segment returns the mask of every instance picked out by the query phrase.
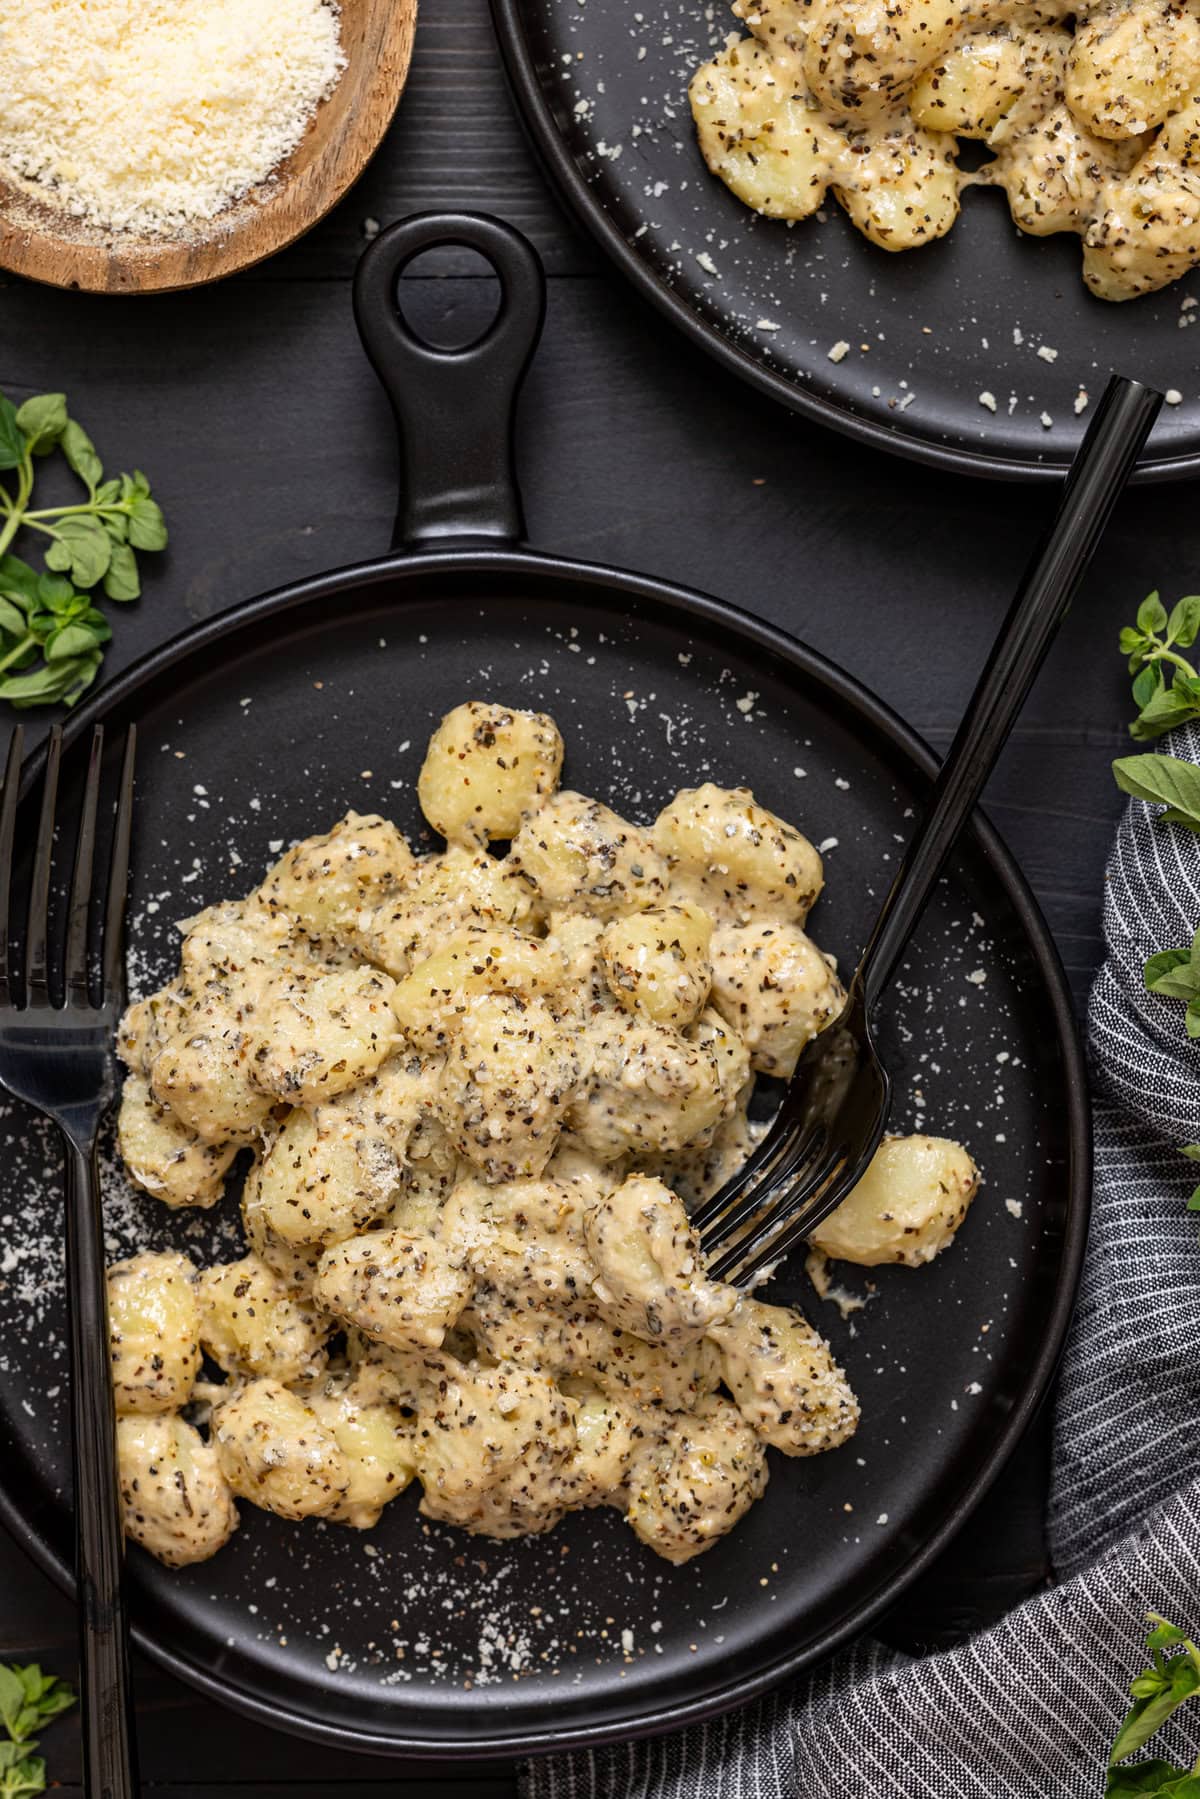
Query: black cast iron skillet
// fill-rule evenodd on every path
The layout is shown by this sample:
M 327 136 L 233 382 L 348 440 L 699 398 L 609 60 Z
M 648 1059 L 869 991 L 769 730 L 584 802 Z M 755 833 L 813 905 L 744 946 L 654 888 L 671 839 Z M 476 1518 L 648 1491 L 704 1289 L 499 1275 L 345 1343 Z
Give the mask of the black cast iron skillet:
M 392 1503 L 375 1533 L 290 1524 L 246 1506 L 239 1535 L 213 1562 L 171 1573 L 133 1549 L 129 1568 L 137 1641 L 164 1666 L 258 1720 L 361 1749 L 438 1757 L 540 1750 L 654 1732 L 712 1714 L 771 1686 L 861 1630 L 926 1567 L 993 1480 L 1049 1383 L 1066 1326 L 1085 1236 L 1090 1156 L 1083 1068 L 1062 971 L 1035 902 L 994 831 L 979 817 L 951 865 L 881 1022 L 881 1046 L 897 1083 L 896 1125 L 962 1135 L 982 1162 L 987 1184 L 952 1251 L 926 1270 L 849 1271 L 846 1283 L 869 1303 L 847 1320 L 815 1298 L 798 1261 L 775 1284 L 827 1330 L 863 1401 L 863 1425 L 850 1447 L 803 1463 L 774 1457 L 768 1493 L 729 1539 L 681 1570 L 653 1558 L 611 1510 L 574 1515 L 544 1538 L 500 1544 L 421 1522 L 413 1491 Z M 512 405 L 543 316 L 542 272 L 528 244 L 497 221 L 460 215 L 416 217 L 382 235 L 364 257 L 355 299 L 361 332 L 396 410 L 405 467 L 396 552 L 253 600 L 176 638 L 81 707 L 71 722 L 66 782 L 79 782 L 81 738 L 95 721 L 138 724 L 140 747 L 130 938 L 134 984 L 162 981 L 178 957 L 172 921 L 248 888 L 286 841 L 324 827 L 349 806 L 386 811 L 419 833 L 413 786 L 428 733 L 449 706 L 473 694 L 553 711 L 568 741 L 568 781 L 644 818 L 682 784 L 747 782 L 764 802 L 801 823 L 824 848 L 829 884 L 813 924 L 820 941 L 845 958 L 855 954 L 936 763 L 928 747 L 848 676 L 787 636 L 716 599 L 637 575 L 523 549 L 510 446 Z M 0 1125 L 0 1216 L 6 1218 L 0 1289 L 0 1506 L 9 1528 L 64 1588 L 70 1587 L 59 1191 L 51 1151 L 23 1116 Z M 395 281 L 415 253 L 444 242 L 476 248 L 497 268 L 504 296 L 496 322 L 472 349 L 443 353 L 415 341 L 396 312 Z M 114 1167 L 106 1193 L 112 1252 L 173 1243 L 202 1261 L 239 1254 L 236 1207 L 173 1215 L 128 1191 Z
M 1164 413 L 1134 481 L 1177 479 L 1200 471 L 1200 403 L 1190 325 L 1200 282 L 1195 274 L 1159 293 L 1119 305 L 1093 299 L 1080 280 L 1081 241 L 1070 233 L 1039 239 L 1018 233 L 1001 192 L 969 191 L 949 236 L 920 250 L 895 256 L 871 245 L 852 227 L 831 195 L 819 218 L 789 225 L 753 214 L 708 172 L 698 148 L 686 91 L 692 72 L 741 27 L 724 0 L 707 7 L 680 0 L 639 11 L 591 0 L 490 0 L 515 104 L 559 196 L 643 297 L 719 364 L 793 410 L 875 446 L 959 473 L 1011 479 L 1061 480 L 1087 423 L 1089 409 L 1075 410 L 1082 390 L 1094 406 L 1114 368 L 1178 396 Z M 962 167 L 981 148 L 965 145 Z

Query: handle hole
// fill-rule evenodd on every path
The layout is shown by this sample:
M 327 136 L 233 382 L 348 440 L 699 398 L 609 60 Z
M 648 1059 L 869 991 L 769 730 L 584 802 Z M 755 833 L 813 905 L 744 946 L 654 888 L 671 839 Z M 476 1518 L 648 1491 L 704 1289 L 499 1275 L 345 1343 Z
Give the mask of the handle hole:
M 399 300 L 408 329 L 427 347 L 442 351 L 465 351 L 481 341 L 494 322 L 501 304 L 501 285 L 489 260 L 467 246 L 435 246 L 416 255 L 405 269 L 399 288 Z

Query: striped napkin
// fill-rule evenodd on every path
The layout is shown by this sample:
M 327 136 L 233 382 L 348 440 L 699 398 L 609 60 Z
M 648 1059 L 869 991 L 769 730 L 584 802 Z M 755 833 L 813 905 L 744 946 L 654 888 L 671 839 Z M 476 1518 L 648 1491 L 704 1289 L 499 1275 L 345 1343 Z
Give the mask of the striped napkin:
M 526 1763 L 521 1775 L 522 1799 L 1097 1799 L 1118 1721 L 1128 1705 L 1128 1683 L 1143 1665 L 1144 1613 L 1157 1610 L 1193 1633 L 1200 1629 L 1200 1235 L 1185 1202 L 1199 1171 L 1177 1153 L 1180 1143 L 1200 1141 L 1200 1046 L 1184 1035 L 1182 1003 L 1146 994 L 1141 969 L 1150 953 L 1189 943 L 1200 919 L 1200 835 L 1154 822 L 1152 807 L 1133 800 L 1120 823 L 1107 872 L 1104 918 L 1106 958 L 1092 992 L 1088 1022 L 1095 1102 L 1095 1197 L 1088 1256 L 1059 1386 L 1048 1531 L 1058 1584 L 955 1650 L 916 1660 L 864 1640 L 793 1687 L 725 1717 L 655 1741 Z M 1154 1740 L 1153 1753 L 1189 1766 L 1200 1748 L 1195 1716 L 1186 1709 Z M 1170 752 L 1200 763 L 1200 729 L 1190 725 L 1171 734 Z

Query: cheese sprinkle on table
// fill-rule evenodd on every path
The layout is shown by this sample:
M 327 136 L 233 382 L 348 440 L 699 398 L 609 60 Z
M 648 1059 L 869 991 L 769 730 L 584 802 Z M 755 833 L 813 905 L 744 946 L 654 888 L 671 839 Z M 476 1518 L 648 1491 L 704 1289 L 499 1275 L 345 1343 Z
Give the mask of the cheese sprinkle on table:
M 331 92 L 345 66 L 337 9 L 326 0 L 0 0 L 0 175 L 47 189 L 47 200 L 91 225 L 155 235 L 189 235 L 264 180 L 298 144 L 320 102 Z

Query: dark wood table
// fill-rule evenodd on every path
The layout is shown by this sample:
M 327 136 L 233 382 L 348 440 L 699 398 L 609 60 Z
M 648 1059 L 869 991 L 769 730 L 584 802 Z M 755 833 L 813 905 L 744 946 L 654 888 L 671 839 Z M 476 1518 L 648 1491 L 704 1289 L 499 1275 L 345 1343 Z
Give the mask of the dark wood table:
M 879 455 L 789 416 L 713 367 L 633 297 L 551 199 L 511 112 L 483 0 L 441 0 L 423 16 L 409 89 L 390 137 L 359 188 L 308 240 L 251 275 L 194 294 L 109 301 L 9 282 L 0 287 L 0 386 L 14 396 L 63 387 L 111 466 L 143 465 L 169 515 L 171 552 L 148 562 L 146 597 L 117 616 L 110 673 L 183 626 L 257 591 L 385 548 L 395 508 L 395 451 L 389 412 L 357 342 L 348 293 L 355 261 L 373 227 L 425 207 L 493 210 L 526 231 L 551 274 L 546 332 L 522 402 L 518 451 L 531 541 L 540 547 L 628 565 L 716 591 L 786 627 L 850 669 L 940 747 L 947 743 L 1026 555 L 1054 502 L 1047 490 L 962 480 Z M 1119 803 L 1108 762 L 1126 746 L 1127 689 L 1115 637 L 1151 586 L 1173 599 L 1190 588 L 1200 561 L 1200 513 L 1182 489 L 1131 492 L 993 781 L 986 804 L 1036 889 L 1083 1007 L 1098 957 L 1104 858 Z M 511 1769 L 408 1769 L 372 1758 L 352 1761 L 237 1719 L 140 1661 L 137 1673 L 145 1782 L 181 1799 L 210 1794 L 296 1799 L 371 1790 L 454 1799 L 514 1792 Z M 1000 1613 L 1049 1578 L 1041 1518 L 1049 1464 L 1046 1414 L 967 1527 L 881 1629 L 889 1641 L 911 1650 L 945 1644 Z M 37 1658 L 70 1677 L 74 1659 L 72 1608 L 0 1535 L 0 1659 Z M 467 257 L 454 254 L 410 277 L 411 315 L 425 330 L 463 338 L 489 315 L 493 285 Z M 46 1739 L 52 1775 L 69 1791 L 80 1776 L 76 1725 L 66 1719 Z

